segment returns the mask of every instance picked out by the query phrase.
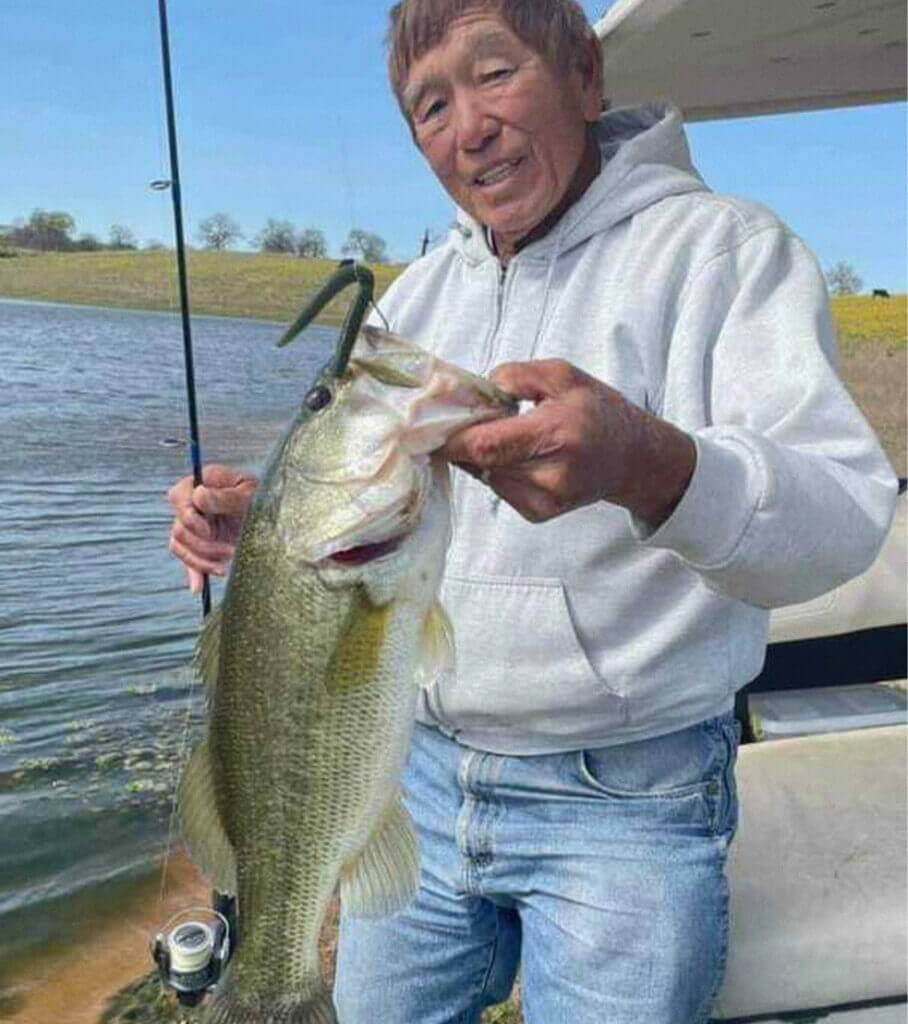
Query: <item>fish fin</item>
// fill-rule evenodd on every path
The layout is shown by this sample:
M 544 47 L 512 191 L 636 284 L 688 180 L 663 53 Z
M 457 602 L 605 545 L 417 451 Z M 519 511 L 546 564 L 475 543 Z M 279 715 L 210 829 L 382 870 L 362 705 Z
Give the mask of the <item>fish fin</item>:
M 423 625 L 420 648 L 420 655 L 416 671 L 416 679 L 420 686 L 429 686 L 442 672 L 452 672 L 455 667 L 455 650 L 453 626 L 442 604 L 437 600 L 429 610 Z
M 393 603 L 378 605 L 371 602 L 363 586 L 358 586 L 353 595 L 353 603 L 341 630 L 337 644 L 326 671 L 326 686 L 329 693 L 335 693 L 368 685 L 374 677 L 385 641 L 389 622 L 393 609 Z
M 413 897 L 419 885 L 419 845 L 412 821 L 399 796 L 396 796 L 357 860 L 343 870 L 341 877 L 341 901 L 345 912 L 355 916 L 379 916 L 392 913 L 403 908 Z
M 198 866 L 219 890 L 231 893 L 237 892 L 235 853 L 224 829 L 217 807 L 210 751 L 207 743 L 203 742 L 196 747 L 181 777 L 178 795 L 178 802 L 183 838 Z
M 219 668 L 220 650 L 220 636 L 222 612 L 222 605 L 212 609 L 202 625 L 196 644 L 193 660 L 193 665 L 204 682 L 209 698 L 216 686 Z
M 230 985 L 231 972 L 229 967 L 224 982 L 216 991 L 204 1019 L 207 1024 L 249 1024 L 255 1022 L 274 1024 L 339 1024 L 330 991 L 320 984 L 316 993 L 273 992 L 263 995 L 253 992 L 244 992 L 242 998 Z

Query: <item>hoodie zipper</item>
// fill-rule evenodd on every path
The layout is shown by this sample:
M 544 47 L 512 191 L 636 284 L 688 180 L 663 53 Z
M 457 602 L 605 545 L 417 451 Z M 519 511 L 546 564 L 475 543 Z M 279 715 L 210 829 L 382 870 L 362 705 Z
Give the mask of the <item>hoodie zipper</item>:
M 503 317 L 505 288 L 508 280 L 508 273 L 511 263 L 504 267 L 496 259 L 497 267 L 496 308 L 495 316 L 492 327 L 487 336 L 485 347 L 486 351 L 484 363 L 480 370 L 480 375 L 486 375 L 490 370 L 495 350 L 495 342 Z

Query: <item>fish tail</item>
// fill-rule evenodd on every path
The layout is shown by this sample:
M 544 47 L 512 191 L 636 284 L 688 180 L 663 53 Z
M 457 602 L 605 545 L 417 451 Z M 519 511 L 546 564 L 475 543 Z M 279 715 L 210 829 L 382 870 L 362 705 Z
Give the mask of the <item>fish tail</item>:
M 329 989 L 322 987 L 318 992 L 304 994 L 282 993 L 271 996 L 258 994 L 241 996 L 229 989 L 216 993 L 205 1018 L 205 1024 L 339 1024 Z

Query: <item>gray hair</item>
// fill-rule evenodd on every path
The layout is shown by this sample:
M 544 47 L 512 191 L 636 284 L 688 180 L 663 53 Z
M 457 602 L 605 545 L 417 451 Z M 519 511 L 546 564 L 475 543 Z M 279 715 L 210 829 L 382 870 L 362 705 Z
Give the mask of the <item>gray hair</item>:
M 593 31 L 581 6 L 574 0 L 400 0 L 389 12 L 388 61 L 391 86 L 405 116 L 409 116 L 403 102 L 403 94 L 411 65 L 441 42 L 452 22 L 468 12 L 485 11 L 498 15 L 520 40 L 545 59 L 551 68 L 563 76 L 575 67 L 585 72 L 589 71 L 589 42 L 593 37 Z

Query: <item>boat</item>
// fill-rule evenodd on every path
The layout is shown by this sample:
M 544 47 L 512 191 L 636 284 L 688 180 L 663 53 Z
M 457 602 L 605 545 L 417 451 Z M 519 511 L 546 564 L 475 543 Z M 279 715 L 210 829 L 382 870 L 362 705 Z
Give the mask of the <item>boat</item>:
M 742 733 L 738 765 L 740 827 L 729 854 L 731 935 L 725 980 L 713 1012 L 715 1018 L 729 1023 L 827 1020 L 831 1024 L 905 1024 L 908 951 L 906 835 L 906 624 L 908 620 L 906 528 L 908 496 L 902 479 L 894 523 L 877 560 L 862 576 L 815 600 L 772 612 L 770 644 L 763 672 L 738 695 L 736 710 Z M 606 108 L 660 100 L 675 102 L 689 122 L 899 101 L 906 99 L 906 19 L 902 0 L 618 0 L 595 26 L 604 54 Z

